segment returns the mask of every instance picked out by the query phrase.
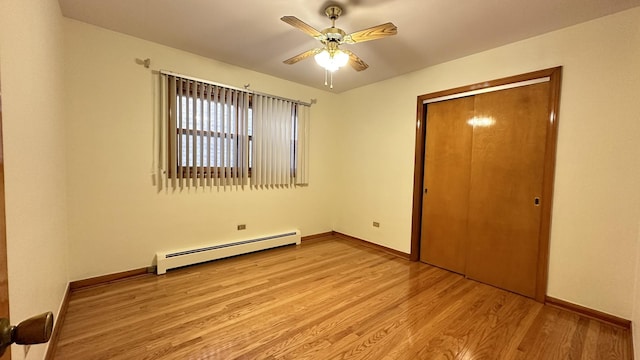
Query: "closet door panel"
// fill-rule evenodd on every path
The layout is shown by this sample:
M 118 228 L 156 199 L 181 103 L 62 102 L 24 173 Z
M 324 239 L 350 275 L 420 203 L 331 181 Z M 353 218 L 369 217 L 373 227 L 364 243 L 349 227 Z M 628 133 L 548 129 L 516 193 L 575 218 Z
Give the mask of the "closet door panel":
M 424 182 L 423 197 L 422 226 L 420 260 L 458 273 L 464 273 L 465 267 L 469 186 L 472 128 L 468 123 L 474 112 L 474 97 L 466 97 L 453 100 L 433 103 L 427 106 Z
M 549 82 L 482 94 L 475 96 L 475 114 L 473 134 L 470 186 L 467 258 L 466 275 L 471 278 L 530 297 L 535 297 L 541 212 L 540 200 L 542 190 L 546 134 L 546 124 L 548 120 Z

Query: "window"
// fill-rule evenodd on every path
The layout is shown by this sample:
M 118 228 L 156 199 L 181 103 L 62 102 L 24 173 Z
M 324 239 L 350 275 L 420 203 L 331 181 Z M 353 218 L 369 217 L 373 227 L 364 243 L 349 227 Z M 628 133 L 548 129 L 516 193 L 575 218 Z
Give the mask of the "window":
M 196 83 L 189 83 L 183 80 L 182 88 L 178 86 L 175 96 L 177 116 L 175 126 L 171 122 L 169 131 L 177 133 L 174 139 L 177 150 L 169 161 L 176 162 L 177 173 L 184 177 L 200 176 L 223 177 L 228 177 L 231 172 L 245 170 L 242 166 L 247 160 L 243 160 L 240 156 L 245 157 L 249 155 L 250 144 L 252 140 L 251 127 L 252 122 L 249 98 L 244 94 L 216 87 L 205 87 L 195 89 Z M 248 141 L 248 149 L 243 150 Z M 195 90 L 197 96 L 192 96 Z
M 264 186 L 284 186 L 306 184 L 308 152 L 306 148 L 308 133 L 308 107 L 289 100 L 263 95 L 163 73 L 165 84 L 163 88 L 166 92 L 166 130 L 167 138 L 160 141 L 166 145 L 166 174 L 173 187 L 193 187 L 238 185 Z

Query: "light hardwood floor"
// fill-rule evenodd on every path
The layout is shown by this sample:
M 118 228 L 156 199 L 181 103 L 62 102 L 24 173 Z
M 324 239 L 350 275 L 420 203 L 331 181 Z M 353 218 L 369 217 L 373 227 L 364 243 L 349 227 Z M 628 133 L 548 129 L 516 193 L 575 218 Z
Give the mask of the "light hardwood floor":
M 458 275 L 421 263 L 413 263 L 346 240 L 330 237 L 294 247 L 285 247 L 171 271 L 162 276 L 147 275 L 75 291 L 71 294 L 67 314 L 55 352 L 55 359 L 128 359 L 408 359 L 632 359 L 630 331 L 543 305 L 523 297 L 466 279 Z

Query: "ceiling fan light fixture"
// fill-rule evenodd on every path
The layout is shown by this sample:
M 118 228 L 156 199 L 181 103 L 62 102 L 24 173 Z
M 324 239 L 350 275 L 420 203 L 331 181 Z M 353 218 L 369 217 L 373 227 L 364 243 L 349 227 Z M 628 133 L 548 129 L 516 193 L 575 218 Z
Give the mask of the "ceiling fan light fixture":
M 332 55 L 327 49 L 323 49 L 322 51 L 314 56 L 314 58 L 318 65 L 319 65 L 328 71 L 333 72 L 344 66 L 348 63 L 349 59 L 349 55 L 344 52 L 340 50 L 335 50 Z

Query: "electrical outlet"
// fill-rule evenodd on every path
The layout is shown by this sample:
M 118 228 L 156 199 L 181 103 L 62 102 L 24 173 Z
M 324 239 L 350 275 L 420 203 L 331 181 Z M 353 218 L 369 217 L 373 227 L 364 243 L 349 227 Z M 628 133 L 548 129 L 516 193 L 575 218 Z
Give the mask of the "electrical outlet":
M 373 225 L 373 227 L 377 227 L 378 229 L 380 227 L 380 223 L 379 222 L 375 222 L 374 220 Z
M 237 230 L 245 230 L 246 228 L 246 224 L 239 224 L 241 225 L 237 225 Z

